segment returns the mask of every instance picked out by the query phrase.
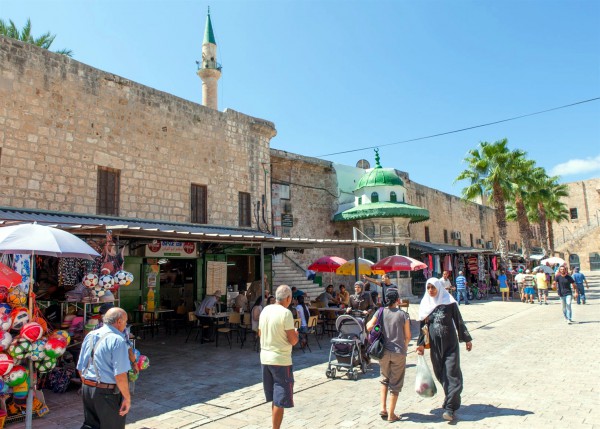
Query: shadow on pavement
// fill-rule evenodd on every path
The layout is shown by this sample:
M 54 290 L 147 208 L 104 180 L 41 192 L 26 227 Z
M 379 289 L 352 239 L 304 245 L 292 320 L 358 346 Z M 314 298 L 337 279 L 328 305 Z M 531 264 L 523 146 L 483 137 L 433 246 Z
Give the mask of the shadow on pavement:
M 457 411 L 455 420 L 451 424 L 462 421 L 480 421 L 489 418 L 504 416 L 523 416 L 533 414 L 532 411 L 498 407 L 488 404 L 469 404 L 463 406 Z M 401 416 L 402 421 L 410 421 L 418 423 L 431 423 L 443 421 L 442 416 L 444 409 L 439 408 L 431 410 L 431 414 L 407 413 L 402 413 Z

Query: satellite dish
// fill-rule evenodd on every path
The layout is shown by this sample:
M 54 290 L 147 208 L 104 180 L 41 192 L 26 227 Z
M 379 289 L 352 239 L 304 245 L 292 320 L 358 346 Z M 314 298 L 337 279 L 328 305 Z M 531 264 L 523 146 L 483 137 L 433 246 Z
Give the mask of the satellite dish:
M 365 169 L 369 169 L 370 168 L 370 164 L 367 160 L 363 159 L 362 159 L 358 161 L 356 165 L 357 168 Z

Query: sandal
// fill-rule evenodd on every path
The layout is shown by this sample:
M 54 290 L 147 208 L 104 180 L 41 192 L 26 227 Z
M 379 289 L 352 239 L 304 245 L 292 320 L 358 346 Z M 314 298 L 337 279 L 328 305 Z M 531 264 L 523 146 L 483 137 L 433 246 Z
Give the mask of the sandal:
M 400 421 L 401 418 L 397 415 L 395 414 L 393 414 L 387 417 L 389 418 L 387 419 L 388 423 L 394 423 L 392 422 Z
M 384 420 L 387 420 L 388 416 L 388 415 L 387 411 L 382 411 L 379 413 L 380 417 Z

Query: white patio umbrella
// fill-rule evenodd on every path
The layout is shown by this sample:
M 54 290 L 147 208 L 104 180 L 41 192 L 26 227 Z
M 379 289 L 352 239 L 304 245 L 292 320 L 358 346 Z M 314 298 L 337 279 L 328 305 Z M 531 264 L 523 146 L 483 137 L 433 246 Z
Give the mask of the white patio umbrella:
M 553 256 L 549 258 L 541 260 L 540 263 L 542 265 L 547 265 L 545 264 L 553 265 L 557 264 L 561 265 L 561 266 L 565 264 L 565 260 L 561 258 Z
M 51 227 L 34 223 L 0 227 L 0 253 L 25 254 L 32 254 L 30 267 L 33 267 L 34 254 L 58 257 L 69 257 L 91 259 L 100 255 L 84 241 L 70 233 Z M 33 384 L 33 362 L 29 360 L 29 387 L 26 411 L 26 429 L 32 429 Z M 32 314 L 33 306 L 33 273 L 31 273 L 29 291 L 29 310 Z

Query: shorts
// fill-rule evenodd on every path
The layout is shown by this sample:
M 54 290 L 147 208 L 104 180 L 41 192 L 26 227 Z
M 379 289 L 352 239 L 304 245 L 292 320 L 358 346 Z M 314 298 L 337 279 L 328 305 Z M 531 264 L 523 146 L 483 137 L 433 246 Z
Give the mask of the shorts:
M 523 293 L 527 295 L 534 295 L 536 294 L 535 289 L 534 287 L 526 287 L 525 289 L 524 287 Z
M 273 405 L 282 408 L 290 408 L 294 406 L 293 399 L 293 390 L 294 382 L 292 366 L 262 365 L 263 379 L 263 387 L 267 403 L 273 401 Z
M 507 287 L 505 288 L 500 288 L 500 292 L 509 292 L 509 288 Z
M 540 297 L 544 295 L 547 297 L 548 295 L 548 289 L 546 288 L 542 289 L 538 289 L 538 294 Z
M 406 355 L 400 353 L 396 353 L 385 350 L 383 356 L 379 361 L 381 377 L 380 382 L 388 387 L 389 391 L 394 394 L 397 395 L 402 389 L 404 381 L 406 364 Z

